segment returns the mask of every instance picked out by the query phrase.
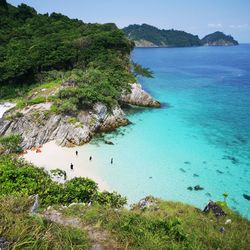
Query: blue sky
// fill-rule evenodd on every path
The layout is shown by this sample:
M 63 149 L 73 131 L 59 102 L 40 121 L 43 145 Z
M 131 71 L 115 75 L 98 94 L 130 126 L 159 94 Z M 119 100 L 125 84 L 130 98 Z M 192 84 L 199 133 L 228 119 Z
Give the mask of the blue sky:
M 103 23 L 112 22 L 116 23 L 120 28 L 135 23 L 139 24 L 146 23 L 162 28 L 169 29 L 171 28 L 183 30 L 198 35 L 202 37 L 207 34 L 219 30 L 232 35 L 240 42 L 246 42 L 250 43 L 250 0 L 7 0 L 10 4 L 17 5 L 23 2 L 34 7 L 41 13 L 59 12 L 73 18 L 77 18 L 87 22 L 94 22 Z

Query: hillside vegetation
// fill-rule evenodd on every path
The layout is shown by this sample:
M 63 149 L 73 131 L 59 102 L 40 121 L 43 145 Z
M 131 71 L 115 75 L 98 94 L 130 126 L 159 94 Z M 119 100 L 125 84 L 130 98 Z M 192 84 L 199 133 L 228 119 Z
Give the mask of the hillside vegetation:
M 131 71 L 130 55 L 133 45 L 124 35 L 122 31 L 117 28 L 115 24 L 88 24 L 76 19 L 71 19 L 61 14 L 54 13 L 50 14 L 38 14 L 35 9 L 24 4 L 15 7 L 7 3 L 4 0 L 0 2 L 0 21 L 1 25 L 0 34 L 0 98 L 6 98 L 16 96 L 23 96 L 24 92 L 29 90 L 34 84 L 47 83 L 58 79 L 62 81 L 75 80 L 82 77 L 81 86 L 69 89 L 68 93 L 64 93 L 59 96 L 61 100 L 60 105 L 67 99 L 71 98 L 72 105 L 77 106 L 81 102 L 91 104 L 92 102 L 101 101 L 108 104 L 113 104 L 120 97 L 121 93 L 124 89 L 129 89 L 128 83 L 135 82 L 135 78 Z M 77 92 L 80 97 L 74 100 L 72 92 Z
M 153 26 L 146 24 L 138 25 L 130 25 L 123 29 L 127 37 L 135 42 L 136 47 L 187 47 L 207 45 L 212 46 L 234 45 L 238 45 L 238 42 L 234 40 L 232 36 L 228 36 L 221 32 L 216 32 L 212 34 L 208 35 L 201 40 L 197 35 L 193 35 L 187 32 L 170 29 L 171 30 L 159 29 Z

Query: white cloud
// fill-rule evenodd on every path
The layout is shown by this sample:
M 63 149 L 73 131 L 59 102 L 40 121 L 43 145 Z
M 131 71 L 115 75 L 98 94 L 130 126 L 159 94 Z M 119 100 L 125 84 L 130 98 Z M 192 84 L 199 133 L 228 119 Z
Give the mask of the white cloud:
M 233 25 L 235 24 L 229 25 L 230 28 L 235 29 L 240 29 L 249 28 L 250 27 L 249 24 L 245 23 L 246 24 L 241 24 Z
M 221 28 L 224 26 L 220 23 L 210 23 L 209 22 L 208 27 L 215 28 Z

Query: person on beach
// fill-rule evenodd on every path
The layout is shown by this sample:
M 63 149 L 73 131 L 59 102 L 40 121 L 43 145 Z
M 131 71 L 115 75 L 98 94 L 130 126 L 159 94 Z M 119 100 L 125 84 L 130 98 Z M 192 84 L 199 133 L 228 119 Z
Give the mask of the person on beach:
M 64 176 L 64 177 L 65 182 L 67 178 L 67 174 L 65 170 L 63 174 Z
M 113 158 L 111 158 L 111 164 L 113 164 Z
M 73 170 L 73 164 L 71 162 L 70 167 L 70 169 Z
M 92 160 L 92 156 L 90 156 L 89 159 L 90 162 Z
M 76 156 L 78 156 L 78 151 L 75 152 Z

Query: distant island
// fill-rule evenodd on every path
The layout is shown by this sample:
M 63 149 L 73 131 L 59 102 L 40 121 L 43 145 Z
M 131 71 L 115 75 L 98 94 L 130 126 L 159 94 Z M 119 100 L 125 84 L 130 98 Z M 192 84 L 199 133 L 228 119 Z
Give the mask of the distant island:
M 218 31 L 214 33 L 208 35 L 201 39 L 196 35 L 191 34 L 186 32 L 172 29 L 168 30 L 162 29 L 162 30 L 150 25 L 146 24 L 139 25 L 135 24 L 124 28 L 123 30 L 128 38 L 134 41 L 136 47 L 181 47 L 204 46 L 229 46 L 238 45 L 238 42 L 231 36 Z
M 206 36 L 201 40 L 202 44 L 202 45 L 209 46 L 231 46 L 238 45 L 238 42 L 230 35 L 226 35 L 222 32 L 216 31 L 218 32 L 215 32 Z

